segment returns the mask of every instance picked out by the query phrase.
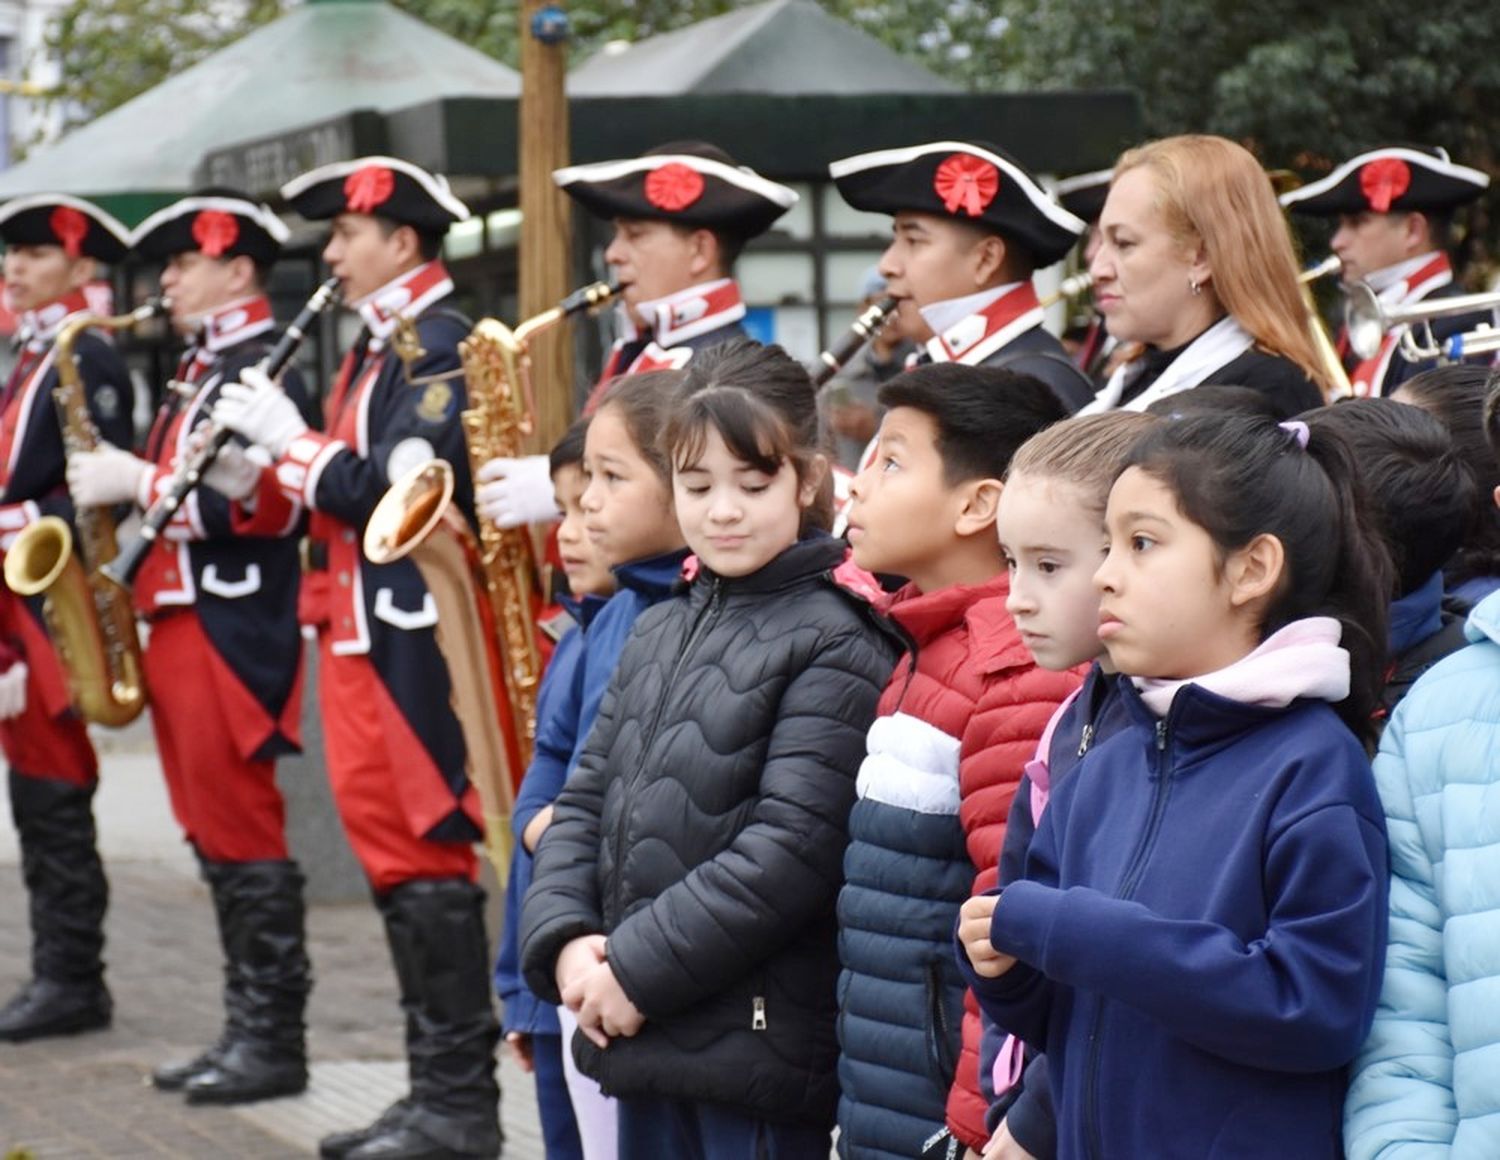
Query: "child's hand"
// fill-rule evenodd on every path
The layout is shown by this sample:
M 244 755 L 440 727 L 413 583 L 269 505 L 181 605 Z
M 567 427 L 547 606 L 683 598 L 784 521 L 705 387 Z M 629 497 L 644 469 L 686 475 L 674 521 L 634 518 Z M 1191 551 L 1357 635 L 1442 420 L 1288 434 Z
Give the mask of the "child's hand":
M 554 808 L 553 804 L 548 804 L 536 813 L 524 829 L 522 835 L 522 844 L 527 853 L 535 853 L 536 848 L 540 841 L 543 834 L 550 824 L 554 815 Z
M 512 1055 L 523 1071 L 529 1074 L 534 1071 L 534 1061 L 533 1038 L 530 1034 L 518 1032 L 509 1032 L 504 1036 Z
M 1017 1143 L 1009 1132 L 1007 1122 L 1003 1120 L 986 1146 L 981 1160 L 1037 1160 L 1034 1156 Z
M 574 939 L 565 945 L 557 960 L 554 977 L 564 1006 L 576 1013 L 582 1000 L 583 981 L 590 971 L 605 960 L 605 935 L 593 934 Z
M 998 978 L 1011 969 L 1017 961 L 1014 957 L 998 951 L 990 941 L 991 919 L 1000 897 L 992 894 L 971 897 L 961 906 L 958 938 L 976 973 L 985 978 Z
M 600 1048 L 607 1047 L 608 1039 L 619 1036 L 631 1037 L 638 1033 L 646 1020 L 624 992 L 607 961 L 603 961 L 591 971 L 584 981 L 584 997 L 578 1012 L 579 1025 Z M 597 1031 L 598 1035 L 591 1033 L 590 1029 Z

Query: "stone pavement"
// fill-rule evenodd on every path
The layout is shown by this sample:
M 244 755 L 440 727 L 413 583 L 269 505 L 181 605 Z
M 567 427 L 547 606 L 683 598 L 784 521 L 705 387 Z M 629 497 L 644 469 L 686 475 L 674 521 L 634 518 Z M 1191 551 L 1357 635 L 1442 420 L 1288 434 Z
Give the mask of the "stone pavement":
M 236 1109 L 188 1107 L 179 1097 L 153 1091 L 147 1078 L 152 1065 L 195 1052 L 216 1037 L 220 1025 L 218 948 L 208 896 L 171 822 L 154 757 L 137 747 L 107 754 L 96 810 L 112 893 L 107 929 L 108 978 L 115 1000 L 115 1025 L 106 1032 L 18 1045 L 0 1044 L 0 1156 L 8 1160 L 76 1160 L 105 1157 L 150 1160 L 277 1160 L 314 1154 L 319 1136 L 368 1122 L 405 1089 L 405 1077 L 396 992 L 380 922 L 369 904 L 313 905 L 309 912 L 310 951 L 316 978 L 309 1014 L 312 1083 L 307 1094 Z M 27 977 L 28 926 L 4 784 L 0 783 L 0 929 L 0 1002 Z M 506 1058 L 502 1064 L 502 1115 L 510 1160 L 543 1157 L 531 1080 Z

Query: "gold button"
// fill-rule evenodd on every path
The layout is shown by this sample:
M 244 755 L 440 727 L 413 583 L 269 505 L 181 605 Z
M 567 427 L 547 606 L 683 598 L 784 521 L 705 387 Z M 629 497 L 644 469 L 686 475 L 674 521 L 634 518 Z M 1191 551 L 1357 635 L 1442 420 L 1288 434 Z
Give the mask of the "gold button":
M 349 587 L 351 582 L 350 574 L 346 571 L 341 571 L 338 575 L 338 581 L 341 586 L 345 587 Z

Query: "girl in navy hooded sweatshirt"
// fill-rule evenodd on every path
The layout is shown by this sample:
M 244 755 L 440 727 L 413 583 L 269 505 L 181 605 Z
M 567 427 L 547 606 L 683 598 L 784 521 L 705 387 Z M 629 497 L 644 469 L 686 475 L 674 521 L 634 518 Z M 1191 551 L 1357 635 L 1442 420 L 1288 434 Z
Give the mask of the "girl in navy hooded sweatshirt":
M 1202 416 L 1167 421 L 1141 437 L 1111 491 L 1107 511 L 1108 553 L 1094 580 L 1101 593 L 1099 636 L 1124 679 L 1118 690 L 1129 724 L 1095 746 L 1055 789 L 1028 854 L 1023 880 L 965 903 L 958 928 L 959 960 L 985 1012 L 1002 1027 L 1048 1053 L 1062 1158 L 1339 1157 L 1345 1070 L 1370 1027 L 1384 963 L 1387 864 L 1385 828 L 1366 753 L 1383 665 L 1389 570 L 1355 485 L 1353 458 L 1336 435 L 1256 417 Z

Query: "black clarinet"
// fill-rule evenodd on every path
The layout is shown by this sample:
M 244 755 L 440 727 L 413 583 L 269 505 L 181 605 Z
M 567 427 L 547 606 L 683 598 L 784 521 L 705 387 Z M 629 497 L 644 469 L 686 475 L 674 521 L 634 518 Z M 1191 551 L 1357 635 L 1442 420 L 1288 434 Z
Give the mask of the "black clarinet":
M 899 303 L 895 297 L 886 297 L 873 304 L 857 317 L 850 327 L 830 349 L 822 352 L 818 357 L 819 365 L 812 380 L 815 387 L 822 387 L 867 343 L 881 331 Z
M 119 550 L 114 559 L 100 567 L 99 574 L 118 586 L 129 589 L 151 549 L 234 434 L 227 428 L 211 423 L 208 439 L 193 455 L 186 457 L 172 479 L 169 487 L 144 514 L 139 532 Z M 338 299 L 341 279 L 331 278 L 321 284 L 257 367 L 274 381 L 284 371 L 296 353 L 314 320 Z

